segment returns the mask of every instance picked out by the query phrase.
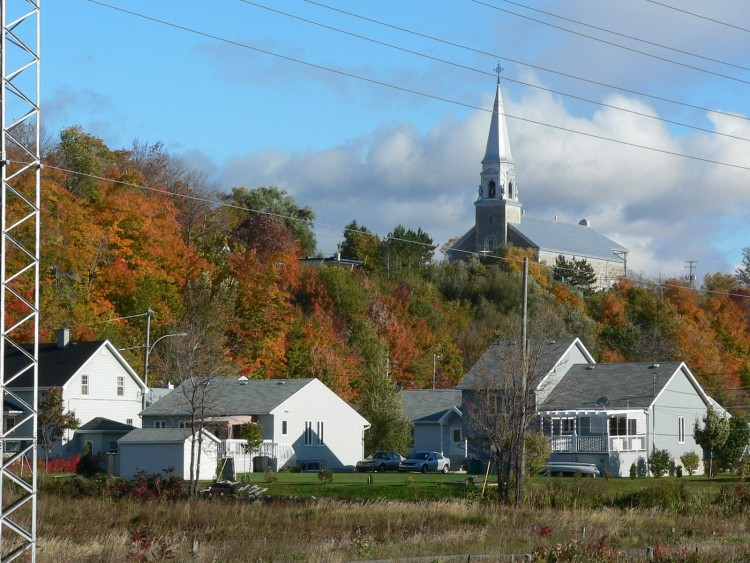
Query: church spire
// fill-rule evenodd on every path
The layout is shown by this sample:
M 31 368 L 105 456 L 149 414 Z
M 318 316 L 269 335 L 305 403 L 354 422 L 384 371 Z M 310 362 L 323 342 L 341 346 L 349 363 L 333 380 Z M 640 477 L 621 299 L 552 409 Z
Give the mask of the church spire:
M 503 69 L 498 65 L 494 70 L 498 73 L 496 94 L 494 103 L 490 128 L 485 155 L 481 164 L 486 164 L 495 163 L 499 164 L 503 162 L 513 163 L 506 119 L 503 104 L 500 80 L 500 73 Z

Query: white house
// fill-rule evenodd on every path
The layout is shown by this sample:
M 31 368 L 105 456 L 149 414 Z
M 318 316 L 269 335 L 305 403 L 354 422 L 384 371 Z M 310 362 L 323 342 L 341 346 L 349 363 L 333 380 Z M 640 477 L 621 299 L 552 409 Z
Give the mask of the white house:
M 318 379 L 275 379 L 249 380 L 244 377 L 218 377 L 210 379 L 194 378 L 182 384 L 158 401 L 146 408 L 141 414 L 143 428 L 177 428 L 189 424 L 192 402 L 188 399 L 195 387 L 205 383 L 206 389 L 203 399 L 205 406 L 205 426 L 223 442 L 220 454 L 237 458 L 234 465 L 241 471 L 251 470 L 242 447 L 246 442 L 241 438 L 243 427 L 250 422 L 262 425 L 264 444 L 256 455 L 267 456 L 275 469 L 295 465 L 310 469 L 328 467 L 332 469 L 352 468 L 363 455 L 364 431 L 369 428 L 368 422 Z
M 143 393 L 147 391 L 144 383 L 109 340 L 86 342 L 69 342 L 69 330 L 58 331 L 58 343 L 39 344 L 38 361 L 38 386 L 40 395 L 53 388 L 61 388 L 65 412 L 73 412 L 83 426 L 99 416 L 113 422 L 136 427 L 140 426 L 139 412 L 142 408 Z M 6 406 L 4 408 L 4 428 L 12 428 L 17 420 L 22 420 L 24 414 L 17 415 L 6 407 L 14 406 L 22 413 L 28 412 L 23 403 L 30 403 L 33 390 L 33 372 L 27 369 L 7 385 Z M 22 372 L 28 361 L 28 356 L 10 346 L 6 346 L 5 363 L 6 376 Z M 68 430 L 53 455 L 71 455 L 80 451 L 79 441 L 74 439 L 74 432 Z M 86 441 L 102 443 L 89 435 Z M 18 430 L 25 435 L 32 434 L 25 430 Z
M 552 461 L 570 461 L 594 463 L 602 470 L 609 470 L 613 476 L 627 476 L 633 463 L 642 475 L 646 470 L 649 456 L 654 447 L 668 451 L 675 465 L 681 465 L 680 456 L 690 450 L 702 456 L 702 448 L 694 441 L 693 430 L 695 422 L 702 419 L 710 405 L 725 413 L 704 391 L 684 362 L 662 362 L 658 363 L 620 363 L 573 366 L 538 408 L 539 420 L 545 434 L 549 435 L 553 451 Z
M 125 479 L 136 479 L 141 472 L 147 476 L 157 474 L 178 476 L 186 479 L 190 479 L 191 455 L 191 444 L 194 438 L 198 442 L 191 429 L 181 428 L 162 429 L 140 428 L 132 431 L 118 440 L 120 454 L 119 465 L 119 476 Z M 193 458 L 193 467 L 199 469 L 198 480 L 209 480 L 216 477 L 218 449 L 221 441 L 205 429 L 202 432 L 200 463 L 199 465 L 196 457 Z M 197 446 L 193 455 L 197 456 Z

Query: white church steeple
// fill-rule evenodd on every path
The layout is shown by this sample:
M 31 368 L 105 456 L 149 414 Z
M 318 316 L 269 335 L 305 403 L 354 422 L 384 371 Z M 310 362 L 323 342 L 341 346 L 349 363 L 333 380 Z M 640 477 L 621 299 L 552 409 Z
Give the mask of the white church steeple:
M 507 223 L 521 223 L 521 207 L 515 173 L 515 167 L 512 156 L 499 76 L 502 69 L 499 64 L 495 70 L 498 74 L 497 86 L 486 149 L 482 162 L 481 181 L 478 198 L 475 202 L 476 215 L 475 230 L 475 243 L 477 251 L 492 251 L 500 244 L 507 242 Z

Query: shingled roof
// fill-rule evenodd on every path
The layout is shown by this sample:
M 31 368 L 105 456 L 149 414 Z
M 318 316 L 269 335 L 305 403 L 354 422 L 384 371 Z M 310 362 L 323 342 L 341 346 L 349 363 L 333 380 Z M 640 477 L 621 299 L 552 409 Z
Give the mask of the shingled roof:
M 520 343 L 516 341 L 499 341 L 492 345 L 474 365 L 456 387 L 460 390 L 472 390 L 485 387 L 505 376 L 505 371 L 510 368 L 515 369 L 520 365 Z M 575 342 L 576 338 L 567 338 L 552 340 L 535 340 L 529 342 L 529 354 L 531 358 L 533 374 L 537 384 L 549 372 Z
M 274 379 L 250 380 L 233 376 L 212 378 L 208 384 L 210 389 L 210 404 L 206 414 L 210 416 L 241 415 L 255 415 L 268 414 L 280 404 L 314 380 L 310 378 L 300 379 Z M 142 411 L 141 416 L 185 416 L 191 413 L 182 387 L 191 383 L 184 383 L 162 398 Z
M 460 409 L 462 402 L 461 391 L 457 389 L 443 389 L 437 390 L 428 389 L 424 390 L 416 390 L 402 391 L 402 395 L 405 413 L 412 422 L 432 422 L 439 421 L 446 413 L 454 408 Z
M 570 368 L 561 381 L 551 392 L 544 404 L 539 407 L 539 411 L 598 410 L 604 407 L 596 402 L 606 402 L 606 410 L 643 409 L 648 408 L 677 371 L 685 364 L 681 362 L 668 362 L 656 364 L 646 363 L 626 363 L 596 364 L 595 366 L 575 365 Z
M 101 432 L 131 432 L 135 427 L 129 424 L 126 424 L 102 417 L 96 417 L 79 427 L 76 431 Z

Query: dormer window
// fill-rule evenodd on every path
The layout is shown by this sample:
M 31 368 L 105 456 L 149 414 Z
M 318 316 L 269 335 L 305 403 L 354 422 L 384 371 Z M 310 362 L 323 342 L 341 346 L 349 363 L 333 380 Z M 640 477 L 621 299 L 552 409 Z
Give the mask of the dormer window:
M 496 184 L 494 180 L 489 182 L 488 189 L 488 197 L 493 200 L 496 196 Z

